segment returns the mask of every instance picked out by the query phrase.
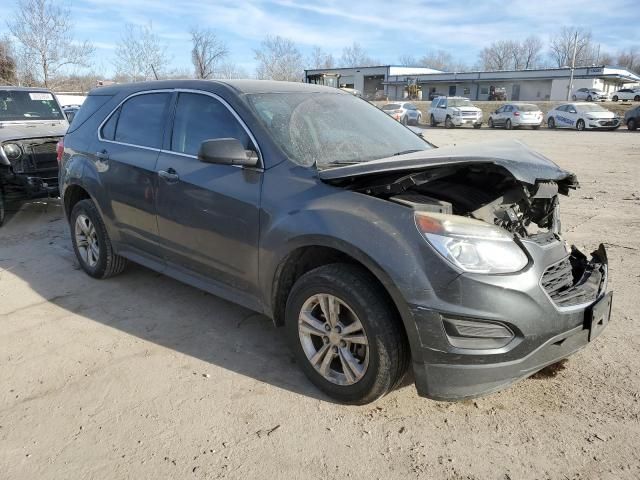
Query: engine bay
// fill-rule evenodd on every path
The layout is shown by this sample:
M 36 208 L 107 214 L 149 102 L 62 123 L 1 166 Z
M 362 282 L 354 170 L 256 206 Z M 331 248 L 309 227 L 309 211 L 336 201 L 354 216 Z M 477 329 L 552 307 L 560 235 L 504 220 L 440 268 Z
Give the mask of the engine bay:
M 332 182 L 354 191 L 399 203 L 415 210 L 465 216 L 499 226 L 522 238 L 557 236 L 560 232 L 560 222 L 558 216 L 558 194 L 567 195 L 569 190 L 578 187 L 574 176 L 562 181 L 537 181 L 533 185 L 517 180 L 503 167 L 491 164 L 441 166 L 411 173 L 397 172 L 345 179 Z

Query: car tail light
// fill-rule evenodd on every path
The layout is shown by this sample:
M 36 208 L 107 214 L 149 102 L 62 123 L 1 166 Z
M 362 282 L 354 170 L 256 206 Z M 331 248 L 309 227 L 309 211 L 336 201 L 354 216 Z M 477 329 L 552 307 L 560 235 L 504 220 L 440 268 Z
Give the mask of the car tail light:
M 62 139 L 57 142 L 56 147 L 57 161 L 59 165 L 62 161 L 62 157 L 64 152 L 64 139 Z
M 520 116 L 520 113 L 518 112 L 514 112 L 514 116 Z

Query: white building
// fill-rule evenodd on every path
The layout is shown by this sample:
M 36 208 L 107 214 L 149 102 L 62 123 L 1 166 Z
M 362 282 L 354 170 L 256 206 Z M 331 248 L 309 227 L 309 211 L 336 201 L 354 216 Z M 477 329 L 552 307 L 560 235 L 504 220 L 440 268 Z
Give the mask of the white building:
M 453 73 L 419 68 L 388 66 L 311 70 L 305 70 L 305 81 L 309 83 L 322 83 L 323 78 L 337 78 L 338 86 L 359 89 L 366 98 L 371 98 L 377 90 L 383 90 L 390 100 L 406 98 L 408 90 L 407 85 L 418 84 L 419 94 L 425 100 L 432 94 L 465 96 L 473 100 L 487 100 L 492 87 L 505 89 L 509 101 L 537 101 L 552 100 L 559 101 L 566 100 L 570 82 L 571 68 L 559 68 L 513 71 L 503 71 L 489 72 L 485 71 Z M 640 83 L 640 76 L 623 68 L 606 66 L 596 67 L 576 67 L 574 72 L 572 91 L 585 87 L 601 89 L 606 92 L 612 92 L 620 88 Z

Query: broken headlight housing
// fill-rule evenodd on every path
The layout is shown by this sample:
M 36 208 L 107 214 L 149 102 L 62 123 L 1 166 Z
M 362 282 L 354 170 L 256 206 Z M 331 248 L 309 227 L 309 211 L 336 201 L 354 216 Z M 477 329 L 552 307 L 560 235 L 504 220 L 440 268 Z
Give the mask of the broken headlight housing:
M 528 263 L 528 258 L 520 247 L 508 233 L 503 229 L 485 222 L 465 217 L 444 214 L 415 212 L 415 221 L 417 228 L 427 241 L 435 248 L 437 252 L 454 265 L 465 272 L 494 274 L 501 273 L 512 273 L 522 270 Z
M 9 161 L 13 162 L 19 160 L 22 155 L 22 150 L 18 144 L 9 143 L 2 146 L 5 155 Z

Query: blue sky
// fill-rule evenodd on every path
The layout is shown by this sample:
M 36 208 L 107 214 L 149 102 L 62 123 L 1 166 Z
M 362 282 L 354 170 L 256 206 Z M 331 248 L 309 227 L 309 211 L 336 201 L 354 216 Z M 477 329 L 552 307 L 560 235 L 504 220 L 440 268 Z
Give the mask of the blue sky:
M 88 39 L 96 45 L 95 63 L 107 72 L 111 72 L 114 48 L 120 37 L 123 23 L 146 24 L 152 21 L 153 29 L 167 45 L 175 68 L 190 68 L 190 25 L 213 27 L 229 46 L 232 60 L 252 73 L 254 69 L 253 50 L 267 34 L 284 36 L 294 40 L 305 55 L 317 44 L 338 58 L 344 46 L 356 41 L 361 44 L 371 56 L 385 63 L 396 63 L 401 55 L 408 54 L 419 57 L 429 50 L 444 49 L 462 61 L 473 65 L 482 47 L 497 39 L 520 39 L 534 33 L 545 40 L 564 25 L 575 25 L 591 29 L 596 43 L 600 43 L 603 51 L 614 52 L 640 42 L 636 17 L 640 5 L 637 0 L 617 0 L 614 5 L 599 1 L 522 0 L 462 0 L 452 1 L 387 0 L 353 1 L 335 0 L 305 1 L 283 0 L 74 0 L 67 4 L 71 9 L 76 39 Z M 2 24 L 0 30 L 8 31 L 6 25 Z

